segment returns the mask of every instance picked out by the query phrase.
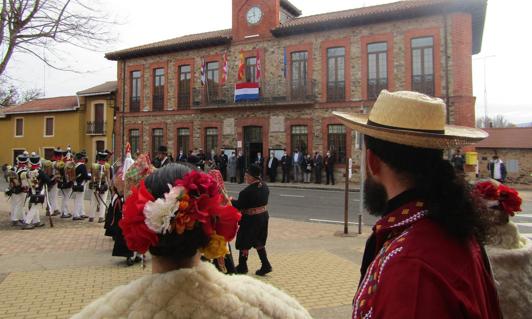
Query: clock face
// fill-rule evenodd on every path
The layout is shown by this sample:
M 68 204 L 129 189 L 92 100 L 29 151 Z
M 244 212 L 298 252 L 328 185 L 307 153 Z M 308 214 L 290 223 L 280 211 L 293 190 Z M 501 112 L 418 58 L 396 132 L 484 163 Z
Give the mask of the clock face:
M 260 8 L 258 7 L 253 7 L 249 9 L 246 15 L 247 22 L 250 24 L 255 24 L 259 23 L 262 17 L 262 12 Z

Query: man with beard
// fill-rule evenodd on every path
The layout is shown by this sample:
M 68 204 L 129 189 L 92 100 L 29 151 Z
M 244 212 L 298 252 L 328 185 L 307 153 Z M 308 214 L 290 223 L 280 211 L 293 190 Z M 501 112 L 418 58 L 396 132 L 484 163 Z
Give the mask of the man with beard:
M 348 127 L 365 134 L 367 178 L 365 184 L 366 207 L 370 213 L 381 216 L 367 242 L 361 268 L 361 281 L 353 302 L 353 318 L 502 318 L 495 286 L 486 254 L 482 246 L 486 233 L 481 207 L 472 196 L 466 183 L 455 171 L 449 161 L 443 159 L 443 150 L 475 143 L 488 136 L 484 131 L 467 127 L 446 125 L 446 106 L 442 100 L 414 92 L 389 92 L 383 89 L 369 115 L 334 112 Z

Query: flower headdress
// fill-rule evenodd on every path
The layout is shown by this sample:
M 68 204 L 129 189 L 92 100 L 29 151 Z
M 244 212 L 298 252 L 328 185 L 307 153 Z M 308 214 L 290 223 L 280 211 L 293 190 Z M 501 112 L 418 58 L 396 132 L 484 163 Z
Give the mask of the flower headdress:
M 226 243 L 234 238 L 241 215 L 236 208 L 223 204 L 223 195 L 219 194 L 217 182 L 210 176 L 196 171 L 191 171 L 181 179 L 175 181 L 174 185 L 169 185 L 170 191 L 164 194 L 164 198 L 155 199 L 142 180 L 138 188 L 134 187 L 131 194 L 127 199 L 124 205 L 124 218 L 119 222 L 129 249 L 137 252 L 144 253 L 152 246 L 157 246 L 160 236 L 173 233 L 180 235 L 200 224 L 205 235 L 210 238 L 209 243 L 202 251 L 206 258 L 211 259 L 223 256 L 228 252 Z
M 505 213 L 509 216 L 514 216 L 516 212 L 520 212 L 521 208 L 522 200 L 516 190 L 495 181 L 490 181 L 481 182 L 476 184 L 474 190 L 474 194 L 478 196 L 484 200 L 488 207 L 499 210 Z

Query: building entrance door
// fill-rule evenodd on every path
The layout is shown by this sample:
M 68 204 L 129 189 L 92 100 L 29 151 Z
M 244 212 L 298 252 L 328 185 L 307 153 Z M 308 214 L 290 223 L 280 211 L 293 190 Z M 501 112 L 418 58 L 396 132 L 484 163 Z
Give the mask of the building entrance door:
M 262 131 L 262 127 L 258 126 L 247 126 L 243 128 L 244 138 L 243 140 L 244 148 L 245 164 L 246 168 L 257 159 L 257 153 L 261 152 L 262 154 L 263 150 Z M 264 157 L 264 154 L 261 155 Z

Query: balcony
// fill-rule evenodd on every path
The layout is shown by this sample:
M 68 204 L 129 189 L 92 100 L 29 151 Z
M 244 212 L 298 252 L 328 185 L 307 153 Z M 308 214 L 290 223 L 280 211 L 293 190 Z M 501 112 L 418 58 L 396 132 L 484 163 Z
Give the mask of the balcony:
M 86 134 L 89 135 L 105 135 L 106 133 L 106 122 L 104 121 L 90 121 L 92 122 L 87 122 L 87 129 Z
M 300 81 L 296 82 L 284 81 L 270 81 L 272 82 L 262 84 L 259 90 L 259 97 L 240 101 L 235 101 L 235 85 L 228 85 L 222 86 L 218 84 L 200 88 L 193 88 L 193 101 L 192 105 L 194 108 L 211 107 L 229 107 L 248 106 L 271 105 L 308 104 L 314 104 L 317 100 L 317 86 L 315 81 Z

